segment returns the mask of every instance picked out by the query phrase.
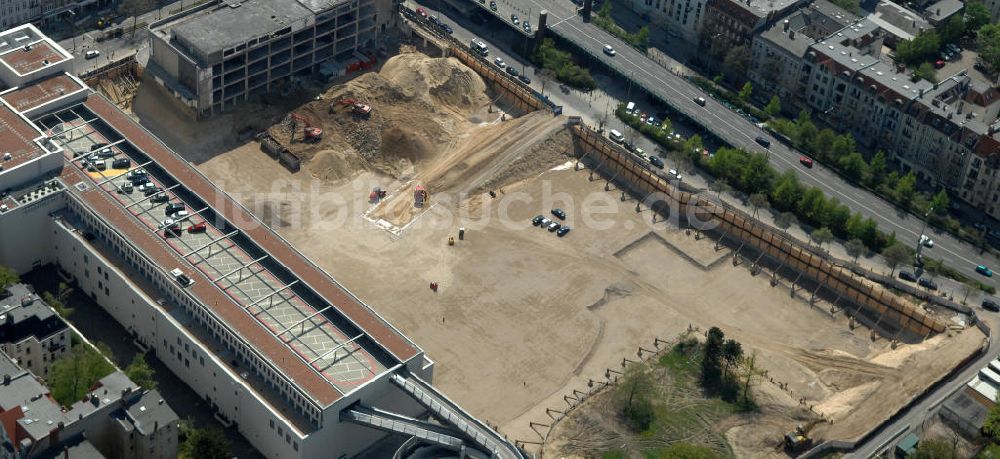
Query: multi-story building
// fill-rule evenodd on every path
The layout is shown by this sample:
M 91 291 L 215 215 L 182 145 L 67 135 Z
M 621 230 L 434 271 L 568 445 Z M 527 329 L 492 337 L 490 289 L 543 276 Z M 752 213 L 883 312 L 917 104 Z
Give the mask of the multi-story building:
M 134 335 L 135 342 L 156 357 L 210 405 L 217 418 L 237 428 L 264 456 L 279 458 L 350 457 L 361 453 L 394 431 L 424 442 L 505 459 L 522 459 L 524 454 L 504 437 L 466 412 L 430 385 L 434 364 L 419 347 L 194 168 L 105 98 L 65 74 L 66 52 L 30 25 L 0 33 L 0 44 L 13 41 L 23 46 L 0 48 L 0 81 L 10 88 L 0 93 L 0 150 L 13 152 L 0 173 L 0 189 L 12 189 L 0 203 L 0 263 L 21 271 L 52 263 Z M 164 220 L 166 203 L 184 206 L 190 214 L 168 222 Z M 419 420 L 430 413 L 439 423 Z
M 625 3 L 634 11 L 648 18 L 652 24 L 663 27 L 672 35 L 677 36 L 691 43 L 697 43 L 705 7 L 707 0 L 630 0 Z
M 765 88 L 783 96 L 784 107 L 809 109 L 813 116 L 852 134 L 857 142 L 871 150 L 883 150 L 900 170 L 913 173 L 932 187 L 943 186 L 957 196 L 994 217 L 1000 217 L 1000 208 L 997 204 L 998 184 L 996 171 L 1000 154 L 997 116 L 1000 111 L 1000 94 L 988 84 L 976 82 L 965 71 L 942 78 L 942 82 L 914 81 L 904 68 L 883 57 L 881 52 L 889 34 L 873 21 L 865 19 L 852 23 L 807 46 L 794 38 L 794 28 L 779 31 L 774 28 L 762 34 L 754 48 L 760 52 L 752 54 L 751 80 Z M 767 81 L 770 66 L 786 71 L 799 70 L 771 82 Z
M 0 30 L 4 30 L 28 23 L 44 24 L 56 21 L 73 21 L 72 17 L 66 16 L 71 12 L 78 14 L 88 8 L 98 8 L 98 0 L 0 0 Z
M 18 366 L 9 356 L 0 351 L 0 432 L 0 459 L 20 459 L 46 456 L 49 452 L 64 453 L 70 448 L 81 448 L 92 452 L 96 449 L 100 457 L 148 459 L 164 459 L 177 457 L 177 416 L 155 390 L 143 391 L 118 370 L 99 380 L 84 398 L 68 407 L 61 407 L 51 398 L 49 390 L 34 375 Z M 80 437 L 86 437 L 86 444 L 82 447 L 78 445 Z
M 808 0 L 707 0 L 705 12 L 699 33 L 699 43 L 703 50 L 707 50 L 718 56 L 723 56 L 726 51 L 741 46 L 749 46 L 754 38 L 761 30 L 795 10 Z
M 805 107 L 800 104 L 797 95 L 804 92 L 807 81 L 802 79 L 801 74 L 802 61 L 810 45 L 857 21 L 858 17 L 825 0 L 818 0 L 807 5 L 766 29 L 752 41 L 751 56 L 748 77 L 754 88 L 754 97 L 764 102 L 776 94 L 782 102 L 786 112 L 796 113 Z
M 24 368 L 36 375 L 43 378 L 47 377 L 52 363 L 69 351 L 71 341 L 69 327 L 55 311 L 24 284 L 16 284 L 8 288 L 4 299 L 4 292 L 0 290 L 0 349 L 12 357 Z
M 157 80 L 200 117 L 219 113 L 250 97 L 275 90 L 288 90 L 296 79 L 324 74 L 331 75 L 347 73 L 348 67 L 372 61 L 377 39 L 395 26 L 398 15 L 392 13 L 393 3 L 389 0 L 236 0 L 225 2 L 216 1 L 155 23 L 151 27 L 151 50 L 149 69 Z M 368 49 L 369 55 L 360 54 Z

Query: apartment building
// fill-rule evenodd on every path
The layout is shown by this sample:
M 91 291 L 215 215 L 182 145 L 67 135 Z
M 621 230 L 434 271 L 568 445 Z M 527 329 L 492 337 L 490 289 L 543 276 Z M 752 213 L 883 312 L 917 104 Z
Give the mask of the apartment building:
M 0 291 L 0 349 L 17 361 L 19 365 L 34 374 L 43 378 L 47 377 L 52 363 L 70 350 L 71 340 L 69 327 L 58 314 L 25 284 L 16 284 L 8 288 L 4 298 L 4 292 Z
M 626 5 L 634 11 L 647 18 L 653 26 L 659 26 L 665 28 L 669 34 L 679 37 L 690 43 L 697 43 L 707 0 L 627 0 Z
M 994 217 L 1000 216 L 998 200 L 997 162 L 1000 151 L 997 118 L 1000 107 L 1000 94 L 988 84 L 975 81 L 965 72 L 943 77 L 939 83 L 931 83 L 925 80 L 913 81 L 905 69 L 880 54 L 890 34 L 868 18 L 851 23 L 803 49 L 804 42 L 795 39 L 795 28 L 770 29 L 758 38 L 751 62 L 751 81 L 783 97 L 786 108 L 810 110 L 813 116 L 852 134 L 857 142 L 873 150 L 883 150 L 899 169 L 912 172 L 931 187 L 943 186 L 962 199 Z M 792 76 L 784 76 L 769 84 L 767 77 L 774 67 L 787 71 L 798 68 Z
M 0 173 L 0 186 L 12 189 L 0 202 L 0 262 L 20 272 L 51 263 L 133 335 L 136 344 L 151 353 L 199 395 L 221 421 L 236 428 L 263 456 L 275 458 L 353 457 L 395 432 L 412 437 L 415 441 L 507 459 L 523 459 L 522 450 L 430 386 L 434 365 L 420 348 L 271 229 L 109 101 L 63 73 L 63 59 L 36 57 L 40 50 L 59 50 L 58 46 L 31 26 L 0 33 L 0 43 L 11 39 L 27 45 L 0 52 L 0 61 L 17 70 L 0 80 L 7 88 L 0 95 L 0 148 L 14 153 Z M 94 150 L 108 151 L 105 160 L 128 159 L 125 168 L 97 166 Z M 189 215 L 165 221 L 167 203 L 184 206 Z M 125 183 L 142 184 L 142 190 L 126 189 Z M 440 423 L 421 420 L 430 414 Z
M 40 457 L 63 457 L 70 448 L 90 454 L 99 453 L 96 457 L 150 459 L 168 459 L 177 457 L 177 416 L 156 390 L 143 391 L 118 370 L 102 378 L 84 398 L 68 407 L 61 407 L 51 398 L 49 390 L 36 376 L 17 365 L 11 357 L 0 351 L 0 421 L 0 459 L 22 459 Z M 80 445 L 80 438 L 86 438 L 85 445 Z
M 68 11 L 79 13 L 88 7 L 97 7 L 98 0 L 0 0 L 0 30 L 5 30 L 29 23 L 44 24 L 50 22 L 71 19 L 64 16 Z
M 750 46 L 756 35 L 765 28 L 794 11 L 808 0 L 707 0 L 705 13 L 699 34 L 699 43 L 702 49 L 707 50 L 718 56 L 723 56 L 727 50 L 741 46 Z
M 199 116 L 208 116 L 222 112 L 251 97 L 273 91 L 288 91 L 298 79 L 324 74 L 345 74 L 350 66 L 372 61 L 378 38 L 397 26 L 392 0 L 233 0 L 225 2 L 216 1 L 155 23 L 151 27 L 151 51 L 149 67 L 157 82 L 169 89 L 174 96 Z

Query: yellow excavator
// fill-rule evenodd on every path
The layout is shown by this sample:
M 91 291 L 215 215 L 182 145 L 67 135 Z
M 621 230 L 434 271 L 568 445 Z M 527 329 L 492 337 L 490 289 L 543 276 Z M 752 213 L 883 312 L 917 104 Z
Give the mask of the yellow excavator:
M 811 447 L 813 443 L 813 439 L 809 436 L 809 432 L 817 425 L 823 422 L 823 419 L 816 419 L 804 425 L 798 425 L 794 431 L 787 433 L 784 437 L 783 447 L 786 451 L 793 454 L 805 451 Z

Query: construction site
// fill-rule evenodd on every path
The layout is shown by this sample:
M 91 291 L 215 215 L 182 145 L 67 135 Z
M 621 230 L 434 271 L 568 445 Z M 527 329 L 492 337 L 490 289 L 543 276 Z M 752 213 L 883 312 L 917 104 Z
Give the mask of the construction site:
M 780 457 L 788 453 L 774 447 L 795 425 L 810 423 L 808 435 L 814 442 L 858 440 L 982 348 L 985 335 L 956 313 L 903 298 L 866 280 L 842 274 L 832 265 L 752 223 L 735 223 L 744 217 L 706 211 L 724 223 L 707 233 L 693 231 L 634 198 L 642 186 L 627 186 L 630 174 L 608 173 L 606 146 L 566 117 L 512 103 L 492 75 L 465 66 L 468 56 L 433 58 L 405 46 L 378 69 L 326 89 L 283 113 L 257 112 L 250 104 L 224 121 L 233 127 L 215 132 L 202 129 L 194 143 L 206 149 L 177 147 L 198 169 L 418 343 L 436 363 L 435 386 L 531 452 L 546 457 L 586 457 L 569 439 L 615 442 L 605 431 L 579 432 L 569 420 L 594 408 L 586 401 L 629 362 L 682 333 L 717 326 L 742 343 L 765 374 L 754 388 L 760 412 L 735 416 L 714 426 L 737 457 Z M 148 127 L 169 143 L 198 128 L 184 119 L 159 118 Z M 572 231 L 563 238 L 530 223 L 535 215 L 549 216 L 551 208 L 563 208 Z M 160 94 L 139 95 L 136 106 L 157 107 Z M 803 262 L 781 262 L 794 249 L 806 254 Z M 154 118 L 139 111 L 140 121 Z M 253 136 L 239 133 L 253 127 Z

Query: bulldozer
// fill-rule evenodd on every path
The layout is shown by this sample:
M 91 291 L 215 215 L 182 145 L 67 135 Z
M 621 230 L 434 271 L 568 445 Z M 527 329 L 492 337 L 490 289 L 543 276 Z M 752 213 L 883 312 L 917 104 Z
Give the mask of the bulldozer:
M 308 142 L 315 142 L 322 139 L 323 130 L 320 128 L 312 126 L 308 119 L 305 117 L 296 113 L 291 113 L 292 134 L 291 141 L 294 141 L 294 134 L 299 122 L 300 123 L 304 124 L 303 133 L 303 141 Z
M 817 425 L 825 421 L 821 419 L 816 419 L 804 425 L 798 425 L 794 431 L 787 433 L 784 437 L 783 446 L 787 453 L 794 454 L 800 453 L 809 449 L 813 443 L 813 439 L 809 436 L 809 432 Z
M 335 112 L 337 106 L 340 105 L 350 107 L 353 114 L 362 117 L 366 117 L 370 114 L 372 109 L 370 105 L 365 104 L 352 98 L 343 98 L 338 100 L 336 104 L 331 105 L 329 111 L 331 114 Z

